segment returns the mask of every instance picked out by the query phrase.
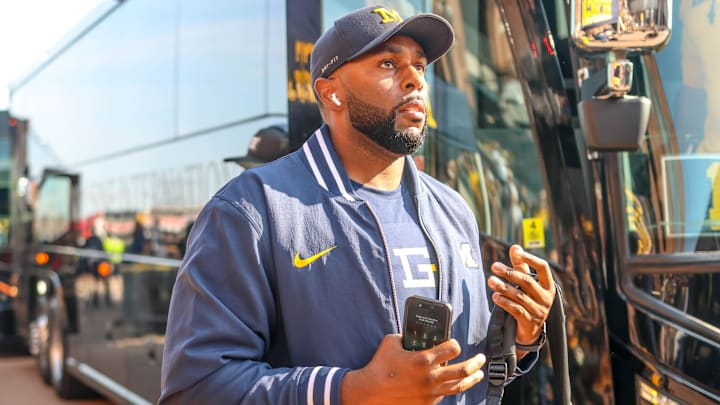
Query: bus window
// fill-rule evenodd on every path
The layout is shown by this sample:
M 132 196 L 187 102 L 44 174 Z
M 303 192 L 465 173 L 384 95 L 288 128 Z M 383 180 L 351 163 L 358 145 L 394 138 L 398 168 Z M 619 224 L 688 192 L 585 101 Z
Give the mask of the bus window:
M 641 351 L 682 377 L 689 385 L 702 388 L 709 392 L 718 392 L 720 381 L 717 372 L 718 354 L 715 335 L 720 325 L 720 314 L 717 303 L 720 279 L 713 253 L 720 251 L 720 138 L 718 134 L 718 115 L 712 113 L 720 96 L 720 82 L 715 74 L 718 58 L 712 32 L 718 33 L 717 22 L 713 23 L 712 2 L 673 1 L 674 15 L 679 16 L 673 27 L 673 37 L 666 48 L 656 56 L 634 57 L 635 73 L 632 95 L 648 96 L 652 103 L 647 131 L 638 151 L 621 153 L 619 159 L 624 215 L 625 242 L 629 255 L 619 269 L 620 285 L 629 298 L 630 324 L 639 332 L 631 333 L 632 342 Z
M 424 153 L 424 166 L 428 172 L 455 189 L 468 201 L 476 216 L 481 233 L 512 243 L 518 243 L 538 254 L 548 256 L 554 244 L 549 225 L 549 210 L 547 196 L 521 83 L 515 71 L 511 50 L 497 5 L 494 1 L 465 0 L 455 3 L 446 4 L 443 13 L 455 28 L 457 36 L 455 45 L 446 57 L 436 63 L 435 76 L 430 85 L 433 116 L 436 126 L 431 132 Z
M 10 137 L 0 135 L 0 247 L 8 243 L 9 231 L 10 206 L 9 204 L 12 160 L 11 157 L 11 144 Z
M 70 207 L 72 187 L 71 179 L 67 177 L 48 177 L 42 184 L 39 191 L 35 207 L 33 225 L 33 240 L 38 243 L 73 244 L 73 240 L 66 240 L 71 233 L 71 212 Z
M 646 139 L 639 152 L 625 154 L 621 160 L 623 167 L 628 215 L 626 219 L 631 252 L 638 255 L 672 253 L 687 253 L 718 250 L 720 231 L 720 141 L 718 115 L 710 113 L 710 106 L 715 105 L 720 98 L 720 82 L 713 72 L 719 60 L 712 41 L 707 41 L 719 27 L 713 20 L 710 2 L 698 6 L 690 0 L 673 2 L 673 14 L 680 17 L 673 22 L 673 38 L 665 49 L 657 55 L 657 61 L 650 57 L 643 59 L 641 73 L 635 80 L 641 84 L 647 83 L 647 89 L 639 88 L 640 92 L 651 98 L 653 105 Z M 662 102 L 665 95 L 667 103 Z
M 621 161 L 625 193 L 626 221 L 630 253 L 638 255 L 684 253 L 720 250 L 720 140 L 716 115 L 709 113 L 712 100 L 720 97 L 720 82 L 709 73 L 715 65 L 712 61 L 715 56 L 705 48 L 708 41 L 700 41 L 703 45 L 689 49 L 685 44 L 687 39 L 695 36 L 702 26 L 710 26 L 705 15 L 690 13 L 684 0 L 675 5 L 681 18 L 674 28 L 673 39 L 657 57 L 646 57 L 637 61 L 636 92 L 650 98 L 653 104 L 646 137 L 639 151 L 621 154 Z
M 210 8 L 205 2 L 182 0 L 178 3 L 177 32 L 177 121 L 178 135 L 182 136 L 238 122 L 246 121 L 265 114 L 284 112 L 287 106 L 285 83 L 276 79 L 285 76 L 286 63 L 284 50 L 285 34 L 283 23 L 286 16 L 278 14 L 285 10 L 278 7 L 278 1 L 251 2 L 227 0 L 215 0 Z M 250 41 L 247 36 L 251 32 L 256 34 Z M 263 55 L 263 60 L 248 55 Z M 156 8 L 155 2 L 146 3 Z

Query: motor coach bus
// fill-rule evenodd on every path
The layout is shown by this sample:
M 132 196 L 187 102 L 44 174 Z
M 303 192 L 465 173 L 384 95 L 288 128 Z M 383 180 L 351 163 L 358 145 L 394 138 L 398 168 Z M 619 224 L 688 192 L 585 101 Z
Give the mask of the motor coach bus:
M 506 259 L 507 247 L 516 242 L 550 261 L 565 300 L 568 354 L 574 404 L 650 403 L 705 404 L 720 402 L 720 255 L 720 150 L 718 116 L 709 109 L 720 101 L 720 84 L 712 71 L 718 58 L 713 40 L 718 32 L 712 0 L 672 2 L 673 36 L 661 52 L 624 51 L 619 32 L 638 42 L 662 37 L 651 2 L 588 1 L 577 7 L 586 37 L 574 40 L 576 8 L 561 0 L 386 0 L 401 15 L 432 11 L 445 16 L 456 30 L 456 45 L 427 74 L 431 108 L 427 140 L 415 159 L 420 168 L 456 189 L 474 210 L 480 229 L 484 265 Z M 309 81 L 308 58 L 314 39 L 340 15 L 367 4 L 360 0 L 163 1 L 106 1 L 41 64 L 12 86 L 10 114 L 26 123 L 24 167 L 11 181 L 23 184 L 11 225 L 18 253 L 13 275 L 18 292 L 13 302 L 16 328 L 36 358 L 39 371 L 63 398 L 81 394 L 87 386 L 119 403 L 151 403 L 157 401 L 168 303 L 187 234 L 197 213 L 214 192 L 243 169 L 226 159 L 244 154 L 251 136 L 262 127 L 287 124 L 294 148 L 320 123 Z M 552 387 L 553 366 L 545 349 L 534 371 L 507 386 L 505 403 L 550 403 L 561 395 Z M 612 114 L 600 106 L 603 100 L 624 100 L 630 106 Z M 630 127 L 639 129 L 634 144 L 612 138 Z M 585 52 L 583 43 L 609 47 L 607 52 Z

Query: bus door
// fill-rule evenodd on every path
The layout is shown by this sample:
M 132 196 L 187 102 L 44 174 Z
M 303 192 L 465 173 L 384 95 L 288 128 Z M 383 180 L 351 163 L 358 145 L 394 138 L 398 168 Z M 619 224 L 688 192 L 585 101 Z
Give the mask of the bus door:
M 496 0 L 461 0 L 451 2 L 435 1 L 435 11 L 448 18 L 457 35 L 455 46 L 435 65 L 433 75 L 429 80 L 432 112 L 429 122 L 430 132 L 421 155 L 415 158 L 426 171 L 457 190 L 468 202 L 477 219 L 481 234 L 482 264 L 487 271 L 494 261 L 506 262 L 509 245 L 516 243 L 550 261 L 556 280 L 565 292 L 570 374 L 579 378 L 572 378 L 572 400 L 577 403 L 613 403 L 613 386 L 603 294 L 591 184 L 583 146 L 578 144 L 558 54 L 567 51 L 567 45 L 557 50 L 543 2 L 538 1 Z M 505 403 L 549 403 L 561 396 L 553 387 L 553 367 L 547 347 L 541 353 L 541 360 L 530 374 L 506 387 Z M 563 20 L 565 2 L 557 2 L 553 11 L 556 20 Z
M 67 359 L 77 357 L 80 353 L 71 353 L 68 345 L 75 339 L 82 326 L 78 322 L 78 291 L 76 281 L 77 255 L 73 248 L 79 235 L 77 224 L 79 175 L 53 169 L 45 169 L 39 182 L 31 183 L 27 191 L 30 217 L 28 235 L 23 248 L 24 256 L 18 284 L 22 299 L 19 305 L 25 309 L 27 323 L 17 326 L 26 328 L 30 350 L 35 355 L 41 375 L 60 392 L 67 381 L 66 376 Z
M 588 142 L 597 191 L 599 224 L 607 232 L 601 240 L 601 256 L 605 262 L 606 313 L 610 332 L 616 398 L 634 399 L 638 403 L 704 404 L 720 402 L 720 257 L 720 140 L 717 115 L 712 112 L 720 98 L 720 83 L 717 79 L 717 46 L 710 41 L 719 32 L 713 18 L 711 2 L 654 2 L 583 0 L 573 2 L 572 36 L 577 49 L 576 69 L 580 90 L 579 116 Z M 626 133 L 632 137 L 625 139 L 617 135 Z M 678 25 L 671 16 L 680 16 Z
M 26 122 L 21 120 L 17 120 L 5 111 L 0 111 L 0 338 L 15 334 L 13 307 L 13 298 L 17 296 L 16 279 L 13 275 L 14 271 L 13 264 L 13 250 L 11 236 L 15 236 L 19 229 L 14 229 L 10 232 L 12 220 L 17 215 L 14 211 L 18 201 L 14 198 L 16 194 L 16 187 L 22 185 L 19 181 L 24 165 L 24 154 L 19 153 L 24 147 L 24 141 Z
M 615 298 L 617 315 L 627 311 L 627 319 L 617 316 L 612 328 L 619 346 L 637 358 L 635 364 L 618 358 L 614 368 L 629 389 L 635 389 L 637 398 L 688 404 L 720 403 L 720 271 L 720 144 L 717 127 L 707 126 L 701 111 L 711 114 L 708 98 L 696 97 L 691 101 L 685 97 L 691 90 L 683 89 L 681 68 L 668 63 L 666 51 L 686 65 L 702 64 L 701 60 L 681 59 L 681 41 L 671 42 L 658 57 L 650 55 L 633 59 L 636 71 L 636 93 L 650 98 L 653 106 L 647 132 L 638 151 L 607 156 L 603 170 L 607 183 L 604 195 L 608 196 L 608 222 L 613 231 L 613 243 L 609 248 L 618 254 L 612 265 L 617 269 L 611 275 L 619 293 Z M 720 93 L 720 86 L 707 86 L 706 91 Z M 641 370 L 633 376 L 628 370 Z M 661 55 L 665 64 L 657 63 Z

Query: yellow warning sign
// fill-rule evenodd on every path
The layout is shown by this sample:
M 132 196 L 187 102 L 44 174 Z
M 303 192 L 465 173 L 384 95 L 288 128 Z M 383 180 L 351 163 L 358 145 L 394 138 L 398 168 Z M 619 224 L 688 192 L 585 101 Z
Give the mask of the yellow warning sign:
M 613 21 L 613 0 L 582 0 L 582 19 L 581 23 L 583 28 L 595 25 L 599 25 Z
M 712 184 L 711 192 L 712 198 L 712 204 L 708 211 L 708 218 L 712 230 L 720 230 L 720 163 L 714 162 L 709 167 L 706 173 Z
M 544 248 L 545 246 L 545 238 L 543 220 L 539 217 L 532 218 L 527 218 L 523 219 L 523 244 L 525 249 Z

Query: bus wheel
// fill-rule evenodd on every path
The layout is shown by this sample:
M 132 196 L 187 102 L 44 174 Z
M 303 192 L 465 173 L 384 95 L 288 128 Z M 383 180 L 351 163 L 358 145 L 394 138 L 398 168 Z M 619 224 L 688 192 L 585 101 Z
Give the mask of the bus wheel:
M 66 337 L 63 328 L 62 315 L 54 297 L 51 302 L 51 309 L 49 318 L 48 335 L 48 363 L 50 383 L 59 396 L 65 399 L 83 398 L 91 396 L 96 396 L 96 394 L 67 372 L 66 362 L 67 358 L 66 343 Z
M 49 348 L 49 334 L 48 327 L 49 321 L 47 303 L 46 299 L 42 298 L 37 301 L 37 306 L 38 310 L 35 318 L 30 325 L 30 350 L 35 358 L 38 370 L 42 378 L 46 383 L 50 383 Z

